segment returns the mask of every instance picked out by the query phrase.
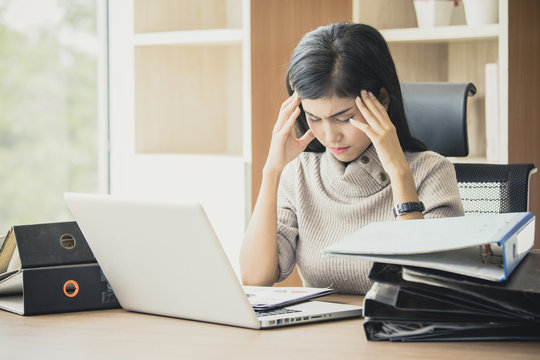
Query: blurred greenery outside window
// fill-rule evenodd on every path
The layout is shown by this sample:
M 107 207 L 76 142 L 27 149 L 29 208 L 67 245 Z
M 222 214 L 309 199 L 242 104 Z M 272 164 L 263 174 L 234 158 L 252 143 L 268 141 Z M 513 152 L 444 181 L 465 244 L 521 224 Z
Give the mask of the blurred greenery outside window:
M 67 191 L 86 192 L 107 192 L 106 153 L 102 138 L 103 118 L 103 89 L 105 83 L 102 68 L 105 48 L 100 28 L 100 17 L 104 18 L 106 10 L 102 0 L 0 0 L 0 236 L 4 236 L 11 225 L 68 220 L 73 219 L 63 200 L 63 193 Z

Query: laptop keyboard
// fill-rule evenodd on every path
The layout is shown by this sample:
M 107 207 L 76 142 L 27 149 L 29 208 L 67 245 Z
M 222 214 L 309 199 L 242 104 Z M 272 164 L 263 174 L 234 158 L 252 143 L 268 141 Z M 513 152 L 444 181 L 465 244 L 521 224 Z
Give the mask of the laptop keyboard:
M 281 309 L 276 309 L 268 311 L 256 311 L 257 318 L 258 317 L 262 317 L 266 316 L 275 315 L 287 314 L 292 313 L 301 312 L 301 310 L 286 308 L 279 308 Z

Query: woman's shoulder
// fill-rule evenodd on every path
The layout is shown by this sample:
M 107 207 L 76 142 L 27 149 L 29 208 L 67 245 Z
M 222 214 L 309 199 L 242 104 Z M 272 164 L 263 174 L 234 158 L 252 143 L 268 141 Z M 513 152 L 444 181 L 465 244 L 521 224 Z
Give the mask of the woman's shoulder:
M 413 152 L 405 152 L 406 158 L 413 172 L 418 171 L 424 171 L 429 172 L 436 168 L 449 168 L 453 169 L 453 163 L 445 157 L 437 153 L 427 150 L 429 151 Z
M 405 155 L 409 163 L 422 162 L 427 162 L 435 164 L 441 162 L 446 162 L 451 163 L 447 158 L 435 152 L 428 150 L 424 151 L 412 152 L 405 151 Z

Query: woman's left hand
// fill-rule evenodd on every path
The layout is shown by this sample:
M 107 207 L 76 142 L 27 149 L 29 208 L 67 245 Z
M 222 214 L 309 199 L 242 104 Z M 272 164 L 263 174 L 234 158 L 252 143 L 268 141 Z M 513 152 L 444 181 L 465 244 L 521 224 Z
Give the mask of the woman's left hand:
M 355 102 L 357 106 L 364 118 L 366 122 L 352 118 L 350 122 L 354 126 L 364 132 L 370 139 L 376 150 L 383 167 L 390 177 L 410 171 L 410 168 L 399 142 L 396 129 L 390 119 L 386 109 L 373 94 L 362 90 L 361 97 L 356 97 Z

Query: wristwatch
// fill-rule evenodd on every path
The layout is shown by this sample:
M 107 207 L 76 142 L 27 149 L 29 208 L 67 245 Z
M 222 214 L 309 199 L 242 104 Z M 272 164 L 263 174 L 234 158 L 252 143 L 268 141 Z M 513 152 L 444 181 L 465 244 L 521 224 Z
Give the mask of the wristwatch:
M 424 204 L 420 201 L 418 202 L 411 202 L 401 203 L 397 205 L 393 208 L 393 213 L 395 217 L 411 212 L 419 211 L 421 212 L 425 210 L 425 208 Z

